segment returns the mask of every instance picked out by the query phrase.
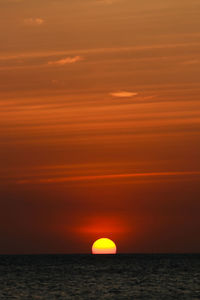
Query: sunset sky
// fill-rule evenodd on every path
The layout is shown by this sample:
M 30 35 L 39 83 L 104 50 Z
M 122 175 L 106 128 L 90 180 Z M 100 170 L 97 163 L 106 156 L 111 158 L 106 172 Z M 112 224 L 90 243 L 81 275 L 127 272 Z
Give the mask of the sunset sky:
M 200 252 L 199 232 L 200 227 L 200 0 L 194 0 L 42 0 L 0 0 L 0 253 L 89 253 L 96 238 L 107 237 L 115 241 L 119 252 Z

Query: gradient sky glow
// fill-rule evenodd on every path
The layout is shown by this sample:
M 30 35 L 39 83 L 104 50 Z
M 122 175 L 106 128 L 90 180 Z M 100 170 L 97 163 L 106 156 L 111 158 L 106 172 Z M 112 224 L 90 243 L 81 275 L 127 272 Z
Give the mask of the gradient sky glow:
M 106 237 L 115 241 L 119 252 L 200 252 L 199 232 L 200 228 L 200 36 L 200 0 L 171 0 L 167 1 L 151 0 L 0 0 L 0 228 L 0 253 L 90 253 L 93 241 L 101 237 Z

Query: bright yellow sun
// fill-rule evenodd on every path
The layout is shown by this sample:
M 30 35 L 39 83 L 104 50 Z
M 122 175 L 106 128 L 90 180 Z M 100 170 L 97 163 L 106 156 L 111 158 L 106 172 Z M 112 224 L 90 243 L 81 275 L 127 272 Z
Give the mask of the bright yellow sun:
M 107 238 L 100 238 L 93 243 L 92 248 L 92 254 L 116 254 L 117 250 L 115 243 L 111 240 Z

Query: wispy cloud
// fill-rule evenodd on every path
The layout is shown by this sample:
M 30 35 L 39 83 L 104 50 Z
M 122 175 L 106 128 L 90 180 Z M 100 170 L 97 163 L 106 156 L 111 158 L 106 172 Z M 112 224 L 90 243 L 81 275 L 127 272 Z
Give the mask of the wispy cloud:
M 23 0 L 0 0 L 0 3 L 18 3 L 23 2 Z
M 189 42 L 188 43 L 184 43 L 162 44 L 151 45 L 141 46 L 122 47 L 106 48 L 94 48 L 70 50 L 69 51 L 65 50 L 57 51 L 47 51 L 24 53 L 10 54 L 6 54 L 0 55 L 0 60 L 6 60 L 24 58 L 35 58 L 52 56 L 65 55 L 74 55 L 78 53 L 84 55 L 92 54 L 111 53 L 125 53 L 129 51 L 141 51 L 158 50 L 180 48 L 196 47 L 200 47 L 200 43 L 198 42 Z M 199 34 L 194 36 L 199 37 Z
M 152 177 L 156 177 L 187 176 L 198 176 L 200 175 L 200 171 L 176 171 L 172 172 L 168 171 L 170 172 L 161 172 L 141 173 L 134 173 L 114 174 L 100 175 L 80 176 L 64 177 L 50 178 L 46 178 L 35 180 L 33 179 L 29 180 L 19 180 L 18 179 L 17 184 L 38 183 L 36 184 L 43 183 L 56 183 L 67 182 L 86 181 L 90 181 L 99 180 L 106 179 L 104 180 L 111 179 L 118 179 L 135 178 L 147 177 L 146 178 Z
M 106 4 L 107 5 L 112 4 L 118 1 L 119 0 L 96 0 L 96 3 L 99 4 Z
M 121 91 L 119 92 L 114 92 L 110 93 L 111 96 L 119 98 L 128 98 L 133 97 L 139 95 L 137 94 L 139 93 L 135 92 Z
M 196 65 L 200 64 L 200 60 L 196 59 L 192 59 L 194 60 L 188 60 L 181 63 L 184 65 Z
M 67 57 L 59 60 L 51 61 L 48 62 L 48 65 L 56 65 L 60 66 L 68 64 L 72 64 L 82 60 L 83 58 L 79 56 L 75 56 L 73 57 Z
M 44 23 L 44 19 L 40 18 L 27 18 L 29 19 L 24 19 L 24 23 L 27 25 L 38 26 L 43 24 Z

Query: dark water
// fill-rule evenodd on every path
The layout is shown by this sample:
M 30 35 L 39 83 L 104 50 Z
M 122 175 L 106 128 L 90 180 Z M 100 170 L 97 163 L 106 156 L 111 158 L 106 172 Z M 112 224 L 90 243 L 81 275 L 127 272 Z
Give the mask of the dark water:
M 35 299 L 108 299 L 200 299 L 200 255 L 120 255 L 110 256 L 100 255 L 96 256 L 88 255 L 43 255 L 39 256 L 0 256 L 0 299 L 22 299 L 26 300 Z

